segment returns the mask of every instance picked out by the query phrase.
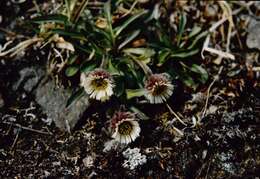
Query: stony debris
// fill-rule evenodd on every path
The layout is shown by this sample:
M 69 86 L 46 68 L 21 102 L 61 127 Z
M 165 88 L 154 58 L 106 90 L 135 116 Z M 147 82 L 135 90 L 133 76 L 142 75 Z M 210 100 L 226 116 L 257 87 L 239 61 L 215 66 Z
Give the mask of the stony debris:
M 237 172 L 237 168 L 236 167 L 232 161 L 234 156 L 234 153 L 231 151 L 227 151 L 220 153 L 215 156 L 216 163 L 218 163 L 218 167 L 220 167 L 222 171 L 224 171 L 229 175 L 233 175 Z
M 48 118 L 52 119 L 58 128 L 62 129 L 63 130 L 70 131 L 75 126 L 77 122 L 82 116 L 84 112 L 87 108 L 89 105 L 88 97 L 84 96 L 77 101 L 72 105 L 70 105 L 67 109 L 66 107 L 67 101 L 69 98 L 71 94 L 69 90 L 65 89 L 62 87 L 57 87 L 54 81 L 49 80 L 48 82 L 41 85 L 34 91 L 36 91 L 35 98 L 36 102 L 42 106 L 44 112 L 47 114 Z
M 115 149 L 121 144 L 119 142 L 113 139 L 111 140 L 110 140 L 104 143 L 104 147 L 103 152 L 108 152 L 113 149 L 113 150 L 117 150 Z
M 28 92 L 28 93 L 32 91 L 44 76 L 46 71 L 38 67 L 34 66 L 35 67 L 26 67 L 20 71 L 19 70 L 19 75 L 20 75 L 18 80 L 13 84 L 13 90 L 16 91 L 21 88 Z
M 86 168 L 90 168 L 94 166 L 95 157 L 91 155 L 89 155 L 83 159 L 83 163 Z
M 252 18 L 251 19 L 251 20 L 249 24 L 248 30 L 248 34 L 247 38 L 246 43 L 249 48 L 255 48 L 259 50 L 260 50 L 260 35 L 259 37 L 260 31 L 260 22 Z

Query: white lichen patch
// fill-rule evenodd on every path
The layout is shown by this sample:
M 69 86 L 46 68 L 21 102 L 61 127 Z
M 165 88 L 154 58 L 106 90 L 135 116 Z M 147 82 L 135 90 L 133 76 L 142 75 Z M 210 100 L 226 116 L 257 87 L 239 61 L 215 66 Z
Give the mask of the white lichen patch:
M 128 148 L 123 152 L 123 156 L 127 159 L 124 160 L 123 167 L 128 169 L 133 170 L 137 167 L 146 163 L 147 161 L 146 156 L 141 154 L 139 148 L 135 148 L 131 149 L 132 148 Z

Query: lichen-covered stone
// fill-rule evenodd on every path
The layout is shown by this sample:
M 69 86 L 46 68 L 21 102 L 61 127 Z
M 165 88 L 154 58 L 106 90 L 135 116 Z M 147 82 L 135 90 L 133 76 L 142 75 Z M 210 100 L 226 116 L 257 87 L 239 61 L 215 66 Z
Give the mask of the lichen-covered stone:
M 70 131 L 76 124 L 77 122 L 82 116 L 84 112 L 87 108 L 89 105 L 88 97 L 86 96 L 81 97 L 80 99 L 73 104 L 66 108 L 67 101 L 71 94 L 70 91 L 61 87 L 57 87 L 55 83 L 53 81 L 49 80 L 48 82 L 41 85 L 37 88 L 35 94 L 37 103 L 41 105 L 44 112 L 47 114 L 48 118 L 50 118 L 55 122 L 56 126 L 62 130 Z

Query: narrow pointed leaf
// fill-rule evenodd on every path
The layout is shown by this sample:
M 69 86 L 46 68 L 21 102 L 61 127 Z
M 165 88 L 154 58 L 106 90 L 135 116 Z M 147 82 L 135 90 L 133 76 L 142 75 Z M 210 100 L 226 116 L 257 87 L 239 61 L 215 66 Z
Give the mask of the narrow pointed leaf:
M 74 93 L 72 93 L 72 94 L 67 101 L 66 108 L 67 108 L 82 97 L 84 94 L 85 93 L 84 88 L 80 88 L 79 90 Z
M 180 20 L 179 29 L 178 30 L 177 45 L 179 46 L 182 35 L 183 35 L 187 20 L 186 15 L 184 14 L 182 14 Z
M 205 31 L 201 33 L 197 36 L 196 37 L 192 43 L 188 48 L 189 50 L 193 48 L 197 43 L 201 38 L 202 40 L 202 38 L 207 36 L 209 32 L 207 31 Z
M 202 67 L 198 65 L 195 64 L 194 63 L 190 69 L 192 71 L 199 74 L 200 75 L 200 79 L 199 79 L 202 83 L 206 83 L 206 82 L 208 79 L 208 74 L 206 70 Z
M 159 54 L 158 58 L 159 56 L 159 61 L 158 66 L 160 66 L 166 62 L 167 61 L 169 56 L 171 52 L 168 50 L 161 50 L 160 52 L 159 50 Z
M 120 26 L 115 29 L 115 35 L 116 37 L 119 36 L 120 33 L 131 23 L 141 16 L 147 13 L 147 11 L 143 11 L 139 13 L 132 16 L 127 20 L 123 23 L 124 24 Z
M 79 66 L 71 66 L 67 68 L 65 72 L 66 76 L 70 77 L 75 75 L 78 71 L 79 70 Z
M 173 53 L 169 56 L 174 57 L 184 58 L 195 55 L 196 54 L 201 50 L 198 49 L 193 49 L 195 50 L 180 52 L 176 53 Z
M 118 50 L 119 48 L 119 50 L 129 43 L 130 42 L 139 35 L 141 31 L 139 30 L 137 30 L 133 32 L 119 45 Z
M 201 27 L 197 26 L 194 26 L 191 31 L 189 35 L 188 34 L 188 38 L 190 38 L 196 35 L 201 31 Z
M 61 23 L 65 24 L 68 20 L 67 16 L 66 16 L 59 14 L 52 14 L 54 15 L 49 15 L 37 17 L 33 18 L 31 21 L 35 23 L 41 23 L 52 22 Z
M 126 91 L 127 99 L 131 99 L 131 98 L 143 96 L 145 94 L 145 90 L 143 89 L 126 89 Z

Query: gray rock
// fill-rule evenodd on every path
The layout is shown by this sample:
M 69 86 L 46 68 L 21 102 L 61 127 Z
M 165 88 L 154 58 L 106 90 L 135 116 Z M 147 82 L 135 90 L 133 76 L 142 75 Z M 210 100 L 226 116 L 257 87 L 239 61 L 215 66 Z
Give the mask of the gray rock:
M 260 34 L 259 36 L 260 32 L 260 21 L 254 20 L 256 19 L 251 18 L 248 28 L 248 33 L 246 43 L 249 48 L 255 48 L 259 50 L 260 50 Z
M 67 101 L 71 94 L 69 91 L 63 88 L 58 88 L 53 81 L 49 80 L 48 82 L 38 86 L 35 92 L 36 100 L 37 103 L 41 105 L 45 113 L 47 114 L 48 118 L 50 118 L 55 122 L 56 126 L 62 130 L 65 130 L 69 132 L 75 126 L 77 122 L 82 116 L 84 112 L 87 108 L 89 105 L 88 97 L 86 95 L 82 97 L 77 101 L 70 105 L 68 109 L 66 106 Z
M 39 82 L 45 74 L 45 71 L 43 69 L 36 67 L 27 67 L 23 69 L 19 72 L 20 78 L 16 81 L 18 82 L 14 83 L 12 87 L 15 92 L 18 88 L 22 88 L 27 92 L 31 92 L 33 89 Z

